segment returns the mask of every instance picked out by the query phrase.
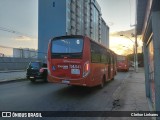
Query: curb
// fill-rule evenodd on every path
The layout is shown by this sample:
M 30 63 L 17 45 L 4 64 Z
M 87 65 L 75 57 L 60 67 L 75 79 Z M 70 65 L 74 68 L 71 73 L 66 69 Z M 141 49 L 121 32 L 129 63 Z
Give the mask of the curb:
M 0 80 L 0 84 L 13 82 L 18 82 L 27 81 L 29 79 L 25 78 L 17 78 L 19 79 L 7 80 Z

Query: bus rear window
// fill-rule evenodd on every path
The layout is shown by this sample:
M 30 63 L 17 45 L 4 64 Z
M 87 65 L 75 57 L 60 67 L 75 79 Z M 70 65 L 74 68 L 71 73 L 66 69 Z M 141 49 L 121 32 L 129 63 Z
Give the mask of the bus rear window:
M 83 43 L 83 39 L 75 38 L 68 38 L 70 39 L 66 38 L 68 39 L 61 39 L 53 40 L 52 43 L 52 49 L 51 47 L 52 57 L 55 58 L 61 58 L 65 57 L 72 58 L 80 58 L 82 57 Z
M 121 62 L 119 61 L 125 61 L 127 59 L 123 56 L 119 56 L 117 57 L 117 61 Z

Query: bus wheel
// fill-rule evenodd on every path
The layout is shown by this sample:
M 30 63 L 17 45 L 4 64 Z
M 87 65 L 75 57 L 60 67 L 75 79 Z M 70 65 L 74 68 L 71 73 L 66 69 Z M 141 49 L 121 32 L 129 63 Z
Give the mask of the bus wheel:
M 101 82 L 100 87 L 101 88 L 103 88 L 105 83 L 105 76 L 104 76 Z

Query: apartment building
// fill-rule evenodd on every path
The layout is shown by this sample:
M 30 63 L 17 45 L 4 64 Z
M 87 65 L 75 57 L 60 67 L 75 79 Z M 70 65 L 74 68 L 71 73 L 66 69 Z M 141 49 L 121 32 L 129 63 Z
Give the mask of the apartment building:
M 106 24 L 104 20 L 102 18 L 101 9 L 96 0 L 39 0 L 38 3 L 39 8 L 38 13 L 39 11 L 38 20 L 38 53 L 39 51 L 38 57 L 40 58 L 44 58 L 47 51 L 48 43 L 49 39 L 50 39 L 57 36 L 68 35 L 85 35 L 100 43 L 101 43 L 107 47 L 109 47 L 109 28 Z
M 149 105 L 150 111 L 160 111 L 160 73 L 159 75 L 160 67 L 160 0 L 137 0 L 137 24 L 136 29 L 137 31 L 137 35 L 142 35 L 143 47 L 144 60 L 145 76 L 145 81 L 146 95 Z M 154 120 L 160 120 L 160 117 L 155 117 Z
M 101 20 L 101 44 L 105 45 L 108 49 L 109 47 L 109 27 L 108 27 L 102 17 Z

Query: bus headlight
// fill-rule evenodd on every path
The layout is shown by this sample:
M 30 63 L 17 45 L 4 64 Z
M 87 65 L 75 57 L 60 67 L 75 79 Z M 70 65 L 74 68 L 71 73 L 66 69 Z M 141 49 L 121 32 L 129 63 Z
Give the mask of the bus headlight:
M 83 70 L 83 77 L 85 77 L 89 74 L 90 70 L 90 65 L 88 60 L 84 65 Z

